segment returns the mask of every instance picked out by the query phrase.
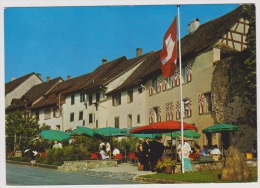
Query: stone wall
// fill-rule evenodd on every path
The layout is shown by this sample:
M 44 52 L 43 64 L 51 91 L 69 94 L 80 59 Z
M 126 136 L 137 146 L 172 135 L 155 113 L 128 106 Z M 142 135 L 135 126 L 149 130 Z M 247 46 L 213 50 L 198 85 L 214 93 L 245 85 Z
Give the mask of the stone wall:
M 58 170 L 68 172 L 77 172 L 88 169 L 102 168 L 111 167 L 116 167 L 117 165 L 117 161 L 115 160 L 84 160 L 82 161 L 64 161 L 64 163 L 63 165 L 58 167 Z
M 198 171 L 215 170 L 222 170 L 223 164 L 224 166 L 224 161 L 217 161 L 205 163 L 203 163 L 192 161 L 191 163 L 193 171 Z M 256 159 L 248 160 L 249 159 L 245 160 L 249 168 L 256 167 L 257 167 L 257 161 Z M 175 173 L 180 173 L 181 171 L 181 165 L 182 164 L 178 163 L 175 168 Z

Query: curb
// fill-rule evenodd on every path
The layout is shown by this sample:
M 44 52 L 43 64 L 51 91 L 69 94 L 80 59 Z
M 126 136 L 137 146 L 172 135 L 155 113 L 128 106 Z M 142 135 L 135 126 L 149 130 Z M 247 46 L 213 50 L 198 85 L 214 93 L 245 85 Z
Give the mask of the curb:
M 145 183 L 158 184 L 186 184 L 191 182 L 185 182 L 172 180 L 158 179 L 147 178 L 141 177 L 138 175 L 134 177 L 133 176 L 133 181 Z
M 10 163 L 14 164 L 25 165 L 33 167 L 39 167 L 44 168 L 53 169 L 57 170 L 58 168 L 59 167 L 54 165 L 50 165 L 39 163 L 25 162 L 16 161 L 6 160 L 6 163 Z

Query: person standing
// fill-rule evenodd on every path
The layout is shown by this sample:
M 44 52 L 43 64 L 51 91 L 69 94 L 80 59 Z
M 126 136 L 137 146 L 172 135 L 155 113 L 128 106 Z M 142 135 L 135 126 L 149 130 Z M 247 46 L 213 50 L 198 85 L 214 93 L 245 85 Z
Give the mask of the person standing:
M 142 171 L 143 169 L 143 145 L 142 147 L 143 142 L 140 138 L 138 141 L 137 151 L 138 165 L 138 170 Z
M 143 163 L 144 171 L 149 171 L 150 159 L 150 138 L 148 137 L 146 137 L 145 140 L 142 145 L 143 149 Z
M 184 160 L 184 172 L 190 172 L 192 171 L 192 167 L 190 161 L 189 156 L 191 152 L 191 148 L 189 143 L 184 139 L 184 143 L 182 148 L 182 146 L 180 143 L 177 147 L 177 151 L 181 162 L 182 158 L 182 156 Z M 183 151 L 183 156 L 182 155 L 182 149 Z
M 153 141 L 152 141 L 150 145 L 151 155 L 150 161 L 151 167 L 151 171 L 154 172 L 158 161 L 162 156 L 164 151 L 164 145 L 160 142 L 160 138 L 156 136 Z

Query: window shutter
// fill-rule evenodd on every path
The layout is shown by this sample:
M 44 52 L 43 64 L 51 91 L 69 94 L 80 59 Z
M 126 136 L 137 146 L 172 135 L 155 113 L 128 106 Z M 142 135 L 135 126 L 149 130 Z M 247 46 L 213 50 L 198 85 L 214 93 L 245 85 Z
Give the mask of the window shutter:
M 199 104 L 199 113 L 200 115 L 203 114 L 203 106 L 204 96 L 202 93 L 201 96 L 200 94 L 198 98 Z

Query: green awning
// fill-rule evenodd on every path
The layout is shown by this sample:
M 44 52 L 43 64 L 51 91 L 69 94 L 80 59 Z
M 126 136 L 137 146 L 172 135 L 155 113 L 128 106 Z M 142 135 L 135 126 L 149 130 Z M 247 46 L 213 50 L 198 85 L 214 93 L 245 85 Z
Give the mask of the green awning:
M 197 139 L 200 138 L 200 134 L 193 130 L 183 130 L 184 137 L 187 138 Z M 181 135 L 181 131 L 175 131 L 173 132 L 172 133 L 172 137 L 176 138 L 175 137 L 179 138 Z M 165 133 L 165 135 L 170 136 L 171 136 L 171 133 Z
M 208 127 L 205 129 L 201 131 L 204 133 L 218 133 L 228 131 L 236 131 L 240 130 L 240 127 L 235 125 L 229 124 L 215 124 L 215 125 Z
M 77 131 L 75 131 L 75 135 L 84 135 L 89 137 L 93 137 L 94 133 L 94 130 L 90 128 L 81 126 L 77 126 Z
M 45 130 L 41 132 L 40 135 L 43 139 L 47 140 L 56 141 L 62 141 L 69 140 L 70 136 L 68 133 L 57 130 Z

